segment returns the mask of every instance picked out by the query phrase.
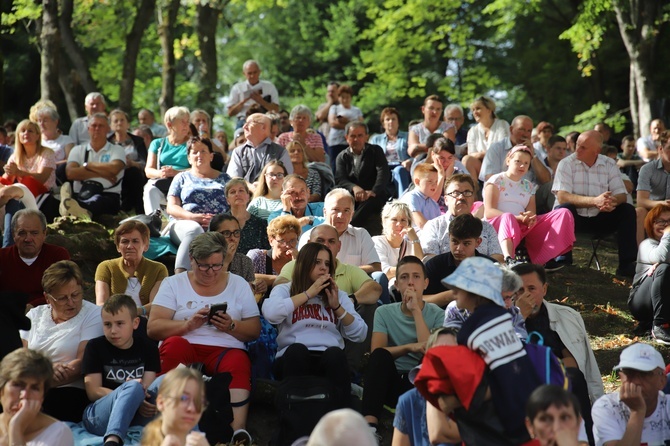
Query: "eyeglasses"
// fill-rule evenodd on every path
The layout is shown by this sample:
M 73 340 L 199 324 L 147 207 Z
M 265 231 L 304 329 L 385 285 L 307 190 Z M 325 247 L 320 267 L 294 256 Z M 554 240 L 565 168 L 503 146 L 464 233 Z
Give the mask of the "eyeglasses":
M 199 408 L 195 399 L 188 395 L 185 394 L 180 396 L 166 396 L 166 398 L 175 399 L 182 407 L 188 408 L 192 403 L 197 412 L 205 411 L 208 405 L 207 401 L 202 401 Z
M 474 192 L 471 190 L 468 190 L 464 191 L 453 191 L 445 194 L 453 198 L 456 198 L 460 196 L 465 197 L 469 197 L 473 196 Z
M 216 272 L 220 271 L 223 267 L 223 263 L 213 264 L 202 264 L 200 263 L 196 260 L 194 260 L 197 266 L 199 271 L 206 272 L 210 270 L 210 269 L 215 272 Z
M 240 238 L 241 236 L 241 230 L 239 229 L 232 231 L 227 230 L 221 231 L 220 232 L 224 237 L 225 238 L 230 238 L 231 236 L 235 238 Z
M 276 239 L 274 240 L 279 244 L 285 245 L 287 246 L 294 247 L 297 245 L 298 241 L 297 239 L 290 240 Z
M 70 295 L 60 296 L 62 297 L 56 297 L 51 294 L 46 294 L 57 304 L 63 304 L 70 300 L 74 303 L 81 301 L 83 297 L 83 293 L 81 291 L 77 291 Z
M 653 224 L 661 226 L 665 226 L 663 227 L 670 225 L 670 220 L 666 220 L 658 219 L 653 221 Z
M 267 173 L 265 174 L 266 178 L 275 179 L 282 179 L 286 176 L 282 173 Z
M 656 375 L 662 374 L 663 372 L 659 370 L 643 371 L 627 368 L 622 368 L 618 372 L 626 376 L 627 379 L 634 379 L 638 378 L 645 379 L 650 378 Z

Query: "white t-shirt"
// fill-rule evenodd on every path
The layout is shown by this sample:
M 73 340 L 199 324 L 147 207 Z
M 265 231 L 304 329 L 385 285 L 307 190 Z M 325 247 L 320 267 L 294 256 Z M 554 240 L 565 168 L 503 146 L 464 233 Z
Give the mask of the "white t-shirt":
M 467 136 L 467 141 L 468 153 L 473 153 L 486 152 L 491 144 L 510 136 L 509 124 L 504 120 L 500 119 L 496 119 L 489 130 L 489 135 L 487 140 L 483 127 L 479 124 L 476 124 L 469 129 Z
M 66 154 L 64 148 L 70 144 L 74 144 L 74 140 L 68 135 L 62 134 L 59 137 L 53 140 L 42 140 L 40 144 L 44 147 L 47 147 L 53 150 L 55 157 L 57 163 L 66 159 Z
M 535 194 L 536 186 L 528 180 L 523 178 L 519 181 L 515 181 L 506 176 L 504 172 L 492 176 L 486 181 L 486 185 L 491 184 L 499 190 L 499 196 L 496 208 L 501 211 L 518 215 L 525 211 L 532 196 Z
M 121 161 L 125 167 L 126 159 L 126 155 L 124 150 L 121 146 L 107 142 L 106 145 L 97 152 L 91 148 L 90 144 L 80 145 L 73 147 L 68 158 L 68 163 L 75 162 L 81 167 L 86 162 L 91 162 L 110 163 L 117 160 Z M 120 193 L 122 185 L 120 180 L 123 178 L 125 169 L 122 168 L 116 176 L 116 185 L 105 178 L 99 177 L 90 178 L 89 180 L 97 181 L 101 183 L 105 189 L 104 192 L 109 193 Z M 75 181 L 73 187 L 75 193 L 79 192 L 81 188 L 81 181 Z M 85 156 L 87 151 L 89 152 L 88 161 Z
M 348 119 L 349 122 L 362 119 L 363 117 L 362 111 L 358 107 L 352 106 L 348 108 L 338 104 L 330 106 L 329 112 L 329 116 L 342 116 Z M 329 146 L 343 144 L 347 144 L 345 137 L 344 129 L 337 129 L 331 127 L 329 132 L 327 141 Z
M 29 348 L 41 352 L 55 363 L 69 362 L 77 358 L 77 353 L 80 343 L 103 335 L 101 316 L 101 308 L 89 302 L 84 300 L 80 312 L 70 320 L 56 324 L 53 320 L 50 306 L 42 305 L 32 308 L 26 315 L 31 321 L 31 329 L 27 331 L 20 330 L 21 339 L 26 340 Z M 62 386 L 84 388 L 83 377 L 72 383 Z
M 630 408 L 620 401 L 619 391 L 604 395 L 595 402 L 592 407 L 593 429 L 596 446 L 602 446 L 607 442 L 621 439 L 626 431 L 626 426 L 630 416 Z M 666 395 L 659 391 L 657 407 L 653 414 L 644 420 L 641 439 L 641 444 L 652 446 L 663 446 L 666 440 L 670 439 L 670 395 Z
M 65 423 L 58 421 L 48 426 L 31 440 L 26 442 L 26 446 L 74 446 L 74 438 L 71 430 Z
M 163 280 L 152 304 L 176 311 L 172 320 L 186 320 L 203 307 L 209 308 L 213 304 L 228 303 L 227 313 L 235 320 L 240 320 L 259 316 L 259 310 L 249 284 L 242 277 L 229 273 L 227 286 L 220 294 L 213 296 L 202 296 L 196 293 L 189 280 L 187 273 L 180 273 Z M 222 332 L 212 325 L 206 324 L 182 336 L 191 344 L 246 349 L 244 343 L 227 333 Z
M 378 236 L 373 236 L 372 239 L 377 253 L 381 261 L 382 272 L 387 273 L 390 268 L 397 266 L 400 248 L 393 248 L 389 243 L 385 235 L 380 235 Z

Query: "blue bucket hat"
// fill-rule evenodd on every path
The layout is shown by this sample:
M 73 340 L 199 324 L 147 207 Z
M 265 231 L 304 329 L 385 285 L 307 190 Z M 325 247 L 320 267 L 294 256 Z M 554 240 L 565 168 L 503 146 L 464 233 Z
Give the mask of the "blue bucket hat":
M 486 258 L 480 257 L 465 258 L 453 273 L 442 280 L 441 283 L 448 288 L 458 288 L 463 290 L 490 300 L 500 306 L 505 307 L 501 292 L 503 275 L 501 269 L 495 264 Z

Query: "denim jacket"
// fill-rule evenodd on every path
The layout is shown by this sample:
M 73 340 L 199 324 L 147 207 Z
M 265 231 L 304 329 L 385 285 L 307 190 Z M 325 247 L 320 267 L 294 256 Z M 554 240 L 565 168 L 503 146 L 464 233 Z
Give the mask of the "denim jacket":
M 396 144 L 396 148 L 400 161 L 404 161 L 409 159 L 408 150 L 408 132 L 399 131 L 397 137 Z M 388 137 L 386 133 L 383 133 L 372 136 L 369 141 L 369 144 L 372 144 L 380 146 L 386 155 L 386 150 L 388 141 Z

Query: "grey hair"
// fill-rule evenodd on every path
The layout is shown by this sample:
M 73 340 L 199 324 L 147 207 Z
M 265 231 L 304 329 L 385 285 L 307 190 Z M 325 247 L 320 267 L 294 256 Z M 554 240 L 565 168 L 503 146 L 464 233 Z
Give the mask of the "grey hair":
M 205 232 L 195 237 L 189 247 L 189 253 L 190 257 L 196 260 L 204 259 L 216 253 L 220 253 L 225 257 L 227 250 L 227 242 L 224 236 L 218 232 Z
M 190 112 L 188 108 L 183 106 L 173 106 L 166 111 L 164 117 L 164 123 L 167 127 L 168 122 L 170 124 L 179 119 L 183 119 L 185 117 L 190 119 Z
M 464 110 L 461 105 L 457 104 L 450 104 L 445 107 L 444 112 L 444 117 L 446 118 L 449 112 L 453 110 L 457 110 L 462 114 L 460 115 L 465 116 Z
M 40 221 L 43 232 L 47 230 L 47 221 L 45 215 L 41 211 L 33 209 L 22 209 L 17 212 L 13 215 L 11 222 L 11 233 L 15 235 L 18 224 L 19 218 L 26 216 L 33 216 L 37 217 Z
M 56 109 L 55 109 L 51 107 L 42 107 L 37 110 L 36 115 L 38 117 L 48 115 L 51 119 L 55 121 L 59 121 L 60 117 Z
M 299 104 L 294 107 L 291 111 L 289 116 L 289 120 L 293 120 L 294 119 L 299 115 L 305 115 L 309 117 L 310 121 L 310 123 L 313 119 L 313 114 L 310 108 L 307 106 L 303 104 Z
M 104 97 L 101 93 L 97 92 L 92 92 L 88 94 L 87 94 L 85 98 L 85 104 L 89 103 L 95 99 L 100 98 L 105 106 L 107 105 Z
M 407 218 L 410 225 L 412 224 L 412 217 L 410 208 L 407 204 L 398 200 L 394 200 L 385 204 L 381 213 L 382 223 L 388 219 L 395 215 L 400 214 Z M 384 235 L 388 236 L 385 225 L 384 226 Z
M 98 112 L 90 116 L 89 122 L 90 121 L 94 119 L 101 119 L 103 120 L 109 124 L 109 120 L 108 116 L 104 113 Z
M 502 274 L 502 281 L 501 292 L 511 292 L 513 293 L 517 291 L 523 286 L 523 282 L 520 276 L 515 272 L 505 267 L 501 267 Z
M 324 200 L 324 204 L 330 200 L 333 200 L 338 198 L 345 197 L 349 198 L 355 207 L 355 200 L 352 194 L 347 190 L 343 188 L 334 188 L 325 196 Z
M 345 126 L 345 135 L 348 135 L 351 128 L 361 127 L 365 129 L 366 134 L 370 133 L 369 132 L 368 126 L 365 122 L 358 120 L 354 120 L 356 121 L 349 121 Z
M 368 446 L 377 446 L 378 443 L 365 419 L 357 412 L 351 409 L 341 409 L 330 412 L 322 417 L 312 432 L 306 446 L 347 446 L 351 445 Z
M 259 64 L 256 60 L 250 59 L 243 63 L 243 71 L 247 69 L 249 66 L 254 65 L 258 67 L 260 71 L 260 69 L 261 69 Z
M 196 109 L 190 112 L 190 119 L 194 119 L 194 116 L 197 114 L 201 114 L 206 116 L 208 123 L 209 126 L 211 126 L 211 116 L 205 110 L 201 109 Z

